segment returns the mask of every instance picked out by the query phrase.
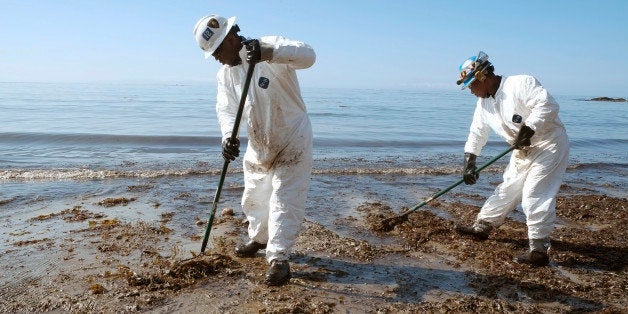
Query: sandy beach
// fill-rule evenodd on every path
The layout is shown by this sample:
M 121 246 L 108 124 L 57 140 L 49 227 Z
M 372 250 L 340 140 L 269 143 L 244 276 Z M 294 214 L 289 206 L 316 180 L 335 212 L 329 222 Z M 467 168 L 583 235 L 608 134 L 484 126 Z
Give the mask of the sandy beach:
M 513 259 L 527 247 L 526 231 L 521 212 L 515 212 L 502 227 L 485 241 L 477 241 L 459 236 L 452 231 L 453 221 L 472 221 L 486 196 L 454 190 L 410 215 L 409 220 L 389 232 L 377 231 L 376 225 L 384 218 L 400 212 L 402 204 L 408 202 L 406 191 L 414 188 L 409 182 L 430 179 L 420 175 L 354 175 L 314 174 L 306 219 L 290 260 L 293 277 L 288 285 L 268 288 L 262 282 L 266 266 L 263 252 L 253 259 L 236 258 L 233 253 L 233 246 L 246 238 L 246 225 L 238 203 L 242 188 L 235 174 L 223 192 L 207 251 L 200 256 L 200 248 L 206 220 L 213 198 L 211 178 L 190 176 L 96 181 L 81 183 L 101 186 L 104 193 L 85 193 L 62 199 L 32 200 L 33 212 L 4 221 L 4 227 L 12 226 L 1 259 L 0 312 L 104 312 L 303 313 L 530 312 L 558 313 L 573 312 L 619 313 L 628 310 L 626 261 L 628 256 L 626 224 L 628 220 L 626 198 L 608 196 L 565 182 L 559 194 L 557 226 L 552 238 L 551 266 L 535 268 L 515 263 Z M 499 173 L 489 173 L 483 179 L 489 187 L 499 181 Z M 1 208 L 9 208 L 17 200 L 2 200 Z

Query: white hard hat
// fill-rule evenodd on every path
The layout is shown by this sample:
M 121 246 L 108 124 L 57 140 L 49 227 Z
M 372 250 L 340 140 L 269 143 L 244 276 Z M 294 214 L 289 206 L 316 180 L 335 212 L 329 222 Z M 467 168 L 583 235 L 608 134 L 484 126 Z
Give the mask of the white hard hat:
M 227 19 L 218 15 L 210 15 L 202 18 L 196 23 L 193 33 L 198 44 L 205 54 L 205 58 L 209 58 L 212 54 L 220 45 L 231 29 L 235 22 L 236 17 L 232 17 Z

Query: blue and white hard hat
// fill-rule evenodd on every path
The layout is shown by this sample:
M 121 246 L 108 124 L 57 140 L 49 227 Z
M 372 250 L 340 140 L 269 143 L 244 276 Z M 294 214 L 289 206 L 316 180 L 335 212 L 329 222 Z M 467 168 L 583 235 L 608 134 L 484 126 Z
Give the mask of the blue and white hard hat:
M 488 55 L 482 51 L 480 51 L 477 56 L 473 56 L 469 58 L 462 63 L 459 68 L 459 78 L 456 83 L 458 85 L 462 85 L 462 89 L 464 89 L 476 79 L 476 74 L 483 71 L 488 68 L 491 64 L 488 60 Z
M 195 25 L 193 33 L 199 46 L 204 52 L 205 58 L 209 58 L 212 54 L 220 45 L 227 35 L 236 21 L 236 17 L 232 17 L 228 19 L 218 15 L 210 15 L 202 18 Z

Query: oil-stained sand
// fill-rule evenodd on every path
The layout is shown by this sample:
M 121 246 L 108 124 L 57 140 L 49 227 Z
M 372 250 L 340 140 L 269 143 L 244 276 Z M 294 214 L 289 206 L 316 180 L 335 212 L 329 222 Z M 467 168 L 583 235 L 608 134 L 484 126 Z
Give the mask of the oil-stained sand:
M 204 217 L 188 221 L 193 234 L 177 227 L 178 211 L 163 212 L 158 221 L 148 222 L 141 219 L 129 221 L 77 205 L 44 216 L 34 215 L 32 225 L 47 223 L 69 229 L 60 236 L 13 241 L 11 249 L 2 253 L 2 271 L 9 276 L 0 287 L 0 312 L 127 312 L 298 313 L 408 313 L 428 311 L 435 312 L 543 312 L 556 313 L 589 311 L 607 313 L 628 311 L 628 278 L 626 267 L 628 247 L 626 199 L 592 194 L 560 195 L 557 207 L 557 228 L 552 238 L 551 267 L 536 268 L 515 263 L 512 259 L 527 248 L 525 224 L 515 215 L 485 241 L 477 241 L 457 235 L 452 229 L 454 221 L 472 222 L 478 210 L 479 196 L 460 194 L 453 199 L 435 201 L 409 215 L 407 220 L 387 233 L 376 227 L 381 219 L 399 214 L 383 200 L 362 202 L 345 217 L 336 217 L 334 222 L 346 231 L 339 233 L 315 221 L 306 221 L 295 245 L 291 261 L 293 277 L 288 285 L 269 288 L 262 283 L 267 266 L 262 251 L 253 259 L 236 258 L 232 247 L 245 236 L 246 226 L 239 211 L 220 208 L 214 224 L 211 247 L 202 255 L 174 244 L 173 239 L 185 238 L 198 251 L 204 227 Z M 117 198 L 102 198 L 101 208 L 119 208 L 142 202 L 140 198 L 131 202 L 114 202 Z M 146 206 L 156 208 L 155 203 L 146 201 Z

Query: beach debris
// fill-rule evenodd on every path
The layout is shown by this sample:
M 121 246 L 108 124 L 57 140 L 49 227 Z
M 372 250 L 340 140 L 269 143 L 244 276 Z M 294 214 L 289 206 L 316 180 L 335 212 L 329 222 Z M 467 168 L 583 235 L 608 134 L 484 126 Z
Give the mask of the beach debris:
M 42 238 L 44 239 L 29 240 L 23 241 L 19 241 L 13 242 L 13 246 L 24 246 L 41 243 L 44 242 L 51 241 L 51 239 L 47 238 Z
M 162 220 L 161 218 L 160 222 L 165 223 L 170 222 L 175 214 L 174 212 L 166 212 L 161 214 Z
M 197 216 L 196 218 L 195 216 L 195 223 L 197 226 L 201 226 L 205 225 L 206 222 L 205 221 L 201 219 Z
M 30 219 L 33 221 L 42 221 L 50 219 L 55 217 L 62 216 L 63 220 L 71 222 L 80 222 L 84 221 L 88 219 L 101 218 L 105 217 L 105 215 L 98 213 L 94 213 L 87 210 L 82 210 L 80 206 L 75 206 L 71 209 L 65 209 L 60 212 L 56 213 L 42 214 Z
M 92 284 L 90 288 L 91 292 L 94 294 L 102 294 L 107 292 L 108 290 L 101 285 L 99 284 Z
M 180 193 L 173 198 L 176 200 L 181 199 L 185 199 L 190 197 L 191 195 L 190 193 L 186 192 L 182 192 Z
M 236 269 L 240 268 L 241 264 L 235 261 L 229 256 L 218 254 L 212 254 L 208 255 L 200 255 L 191 259 L 178 262 L 173 266 L 168 274 L 170 277 L 179 278 L 191 278 L 198 279 L 217 274 L 222 271 L 228 273 L 232 273 Z
M 119 268 L 120 275 L 127 280 L 130 287 L 142 287 L 149 291 L 166 290 L 178 290 L 192 285 L 201 279 L 212 276 L 225 274 L 230 276 L 241 274 L 242 265 L 228 256 L 219 254 L 211 254 L 209 255 L 198 255 L 192 258 L 171 263 L 170 262 L 161 264 L 164 268 L 160 272 L 143 274 L 132 271 L 129 267 L 123 266 Z
M 94 213 L 90 211 L 81 209 L 81 206 L 76 206 L 71 209 L 67 209 L 61 212 L 62 218 L 64 221 L 75 222 L 80 222 L 84 221 L 88 219 L 95 219 L 104 218 L 106 215 L 99 213 Z
M 144 184 L 142 185 L 133 185 L 127 186 L 127 191 L 132 192 L 143 192 L 153 188 L 153 186 L 148 184 Z
M 398 215 L 400 216 L 395 216 L 386 218 L 382 220 L 378 223 L 373 226 L 373 230 L 381 232 L 388 232 L 393 230 L 395 226 L 400 224 L 408 220 L 408 215 Z M 403 211 L 408 210 L 406 206 L 403 210 Z
M 394 215 L 394 214 L 390 206 L 385 205 L 378 201 L 373 202 L 367 202 L 362 204 L 358 206 L 357 211 L 359 212 L 363 212 L 366 214 L 365 219 L 366 224 L 370 230 L 378 232 L 386 232 L 391 230 L 394 225 L 390 226 L 382 223 L 384 221 L 389 217 Z
M 231 208 L 226 208 L 221 211 L 221 216 L 223 217 L 230 216 L 234 216 L 234 210 Z
M 32 220 L 38 220 L 40 221 L 47 220 L 53 217 L 57 216 L 57 214 L 51 213 L 49 214 L 43 214 L 39 215 L 36 217 L 32 218 Z
M 107 198 L 102 201 L 98 202 L 98 205 L 106 207 L 111 207 L 121 205 L 127 205 L 131 202 L 136 200 L 137 199 L 133 198 L 128 199 L 124 197 L 119 197 L 121 198 Z
M 103 219 L 105 220 L 98 221 L 92 220 L 88 221 L 89 226 L 92 227 L 96 227 L 100 224 L 102 226 L 114 226 L 120 224 L 120 220 L 116 219 Z

